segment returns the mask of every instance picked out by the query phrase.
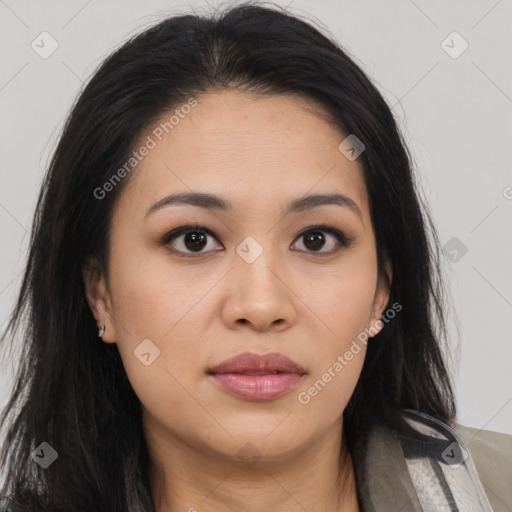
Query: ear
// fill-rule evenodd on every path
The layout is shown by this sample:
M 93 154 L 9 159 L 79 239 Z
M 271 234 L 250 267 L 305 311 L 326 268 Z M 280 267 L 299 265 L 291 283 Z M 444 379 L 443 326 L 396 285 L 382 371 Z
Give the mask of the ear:
M 392 267 L 390 260 L 389 259 L 385 261 L 385 271 L 386 275 L 379 275 L 372 309 L 369 329 L 371 333 L 371 337 L 375 336 L 384 326 L 383 322 L 379 320 L 384 311 L 389 299 L 390 289 L 393 274 Z
M 107 327 L 101 339 L 105 342 L 110 343 L 115 343 L 116 339 L 115 328 L 113 318 L 111 300 L 106 284 L 104 276 L 97 262 L 93 260 L 88 260 L 84 265 L 82 269 L 82 274 L 84 282 L 87 301 L 99 328 L 103 325 Z

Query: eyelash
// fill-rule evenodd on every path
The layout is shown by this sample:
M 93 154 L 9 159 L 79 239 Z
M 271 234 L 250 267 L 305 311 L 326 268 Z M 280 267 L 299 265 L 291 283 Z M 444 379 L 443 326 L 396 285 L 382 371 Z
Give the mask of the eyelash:
M 348 248 L 354 239 L 353 237 L 347 237 L 342 231 L 324 224 L 317 224 L 309 227 L 303 230 L 297 235 L 296 239 L 299 239 L 309 233 L 318 231 L 325 232 L 331 235 L 336 239 L 340 246 L 335 249 L 328 252 L 306 251 L 298 251 L 322 256 L 329 256 L 336 253 L 343 248 Z M 209 229 L 196 223 L 197 224 L 182 226 L 167 233 L 161 240 L 161 245 L 168 246 L 171 241 L 179 236 L 190 233 L 197 232 L 203 232 L 217 239 L 216 235 Z M 168 251 L 180 257 L 189 258 L 199 257 L 206 252 L 193 252 L 187 253 L 166 247 Z

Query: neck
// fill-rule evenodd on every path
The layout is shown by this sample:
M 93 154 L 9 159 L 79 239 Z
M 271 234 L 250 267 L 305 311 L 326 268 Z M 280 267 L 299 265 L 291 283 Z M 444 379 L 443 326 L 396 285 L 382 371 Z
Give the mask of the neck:
M 359 512 L 353 462 L 342 436 L 342 419 L 322 436 L 308 446 L 295 450 L 293 454 L 279 459 L 261 456 L 259 460 L 248 461 L 207 450 L 171 436 L 154 425 L 145 429 L 151 464 L 149 469 L 151 492 L 156 512 L 186 511 L 191 512 L 235 511 L 258 512 L 269 510 L 277 512 L 318 512 L 327 510 L 349 512 Z

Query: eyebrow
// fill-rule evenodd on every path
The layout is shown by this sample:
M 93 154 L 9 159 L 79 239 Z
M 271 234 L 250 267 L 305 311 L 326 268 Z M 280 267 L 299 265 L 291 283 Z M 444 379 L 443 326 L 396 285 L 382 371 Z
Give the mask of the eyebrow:
M 144 216 L 147 217 L 151 214 L 165 207 L 172 205 L 190 205 L 206 209 L 230 212 L 234 210 L 234 205 L 229 201 L 213 194 L 197 192 L 188 192 L 168 195 L 148 208 Z M 337 193 L 331 194 L 309 194 L 293 200 L 288 204 L 282 213 L 282 217 L 288 214 L 312 209 L 317 207 L 329 205 L 336 205 L 348 208 L 358 215 L 362 221 L 362 214 L 357 204 L 350 197 Z

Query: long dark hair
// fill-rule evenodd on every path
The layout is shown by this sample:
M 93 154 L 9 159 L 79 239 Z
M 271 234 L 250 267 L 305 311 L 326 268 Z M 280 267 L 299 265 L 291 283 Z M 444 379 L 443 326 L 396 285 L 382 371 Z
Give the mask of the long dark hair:
M 345 134 L 355 134 L 366 146 L 360 157 L 370 201 L 370 212 L 376 239 L 379 272 L 384 275 L 384 259 L 391 260 L 393 271 L 389 304 L 399 303 L 402 308 L 368 344 L 366 360 L 356 388 L 344 413 L 344 432 L 350 448 L 370 416 L 401 432 L 410 432 L 401 412 L 405 408 L 420 410 L 448 423 L 456 417 L 452 384 L 443 359 L 443 343 L 447 337 L 443 277 L 438 239 L 427 209 L 416 188 L 412 160 L 391 111 L 379 91 L 355 62 L 324 30 L 278 6 L 247 3 L 219 11 L 210 16 L 184 15 L 170 17 L 127 41 L 103 62 L 80 94 L 73 107 L 44 178 L 32 226 L 28 259 L 18 299 L 0 341 L 11 348 L 19 331 L 22 344 L 14 389 L 0 420 L 8 428 L 1 454 L 2 466 L 9 468 L 2 494 L 10 497 L 11 510 L 108 511 L 144 510 L 148 495 L 148 454 L 142 430 L 140 403 L 129 383 L 116 345 L 98 342 L 96 322 L 86 300 L 82 272 L 85 263 L 94 259 L 108 278 L 109 225 L 114 202 L 131 177 L 127 176 L 100 201 L 93 192 L 115 174 L 133 151 L 137 138 L 163 114 L 212 89 L 236 89 L 259 94 L 300 94 L 320 102 L 329 114 L 331 122 Z M 44 441 L 58 452 L 58 461 L 43 471 L 30 455 Z

